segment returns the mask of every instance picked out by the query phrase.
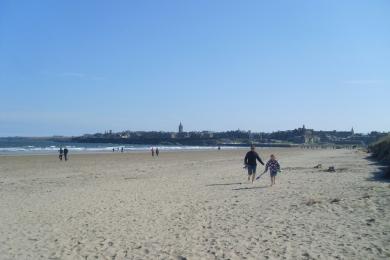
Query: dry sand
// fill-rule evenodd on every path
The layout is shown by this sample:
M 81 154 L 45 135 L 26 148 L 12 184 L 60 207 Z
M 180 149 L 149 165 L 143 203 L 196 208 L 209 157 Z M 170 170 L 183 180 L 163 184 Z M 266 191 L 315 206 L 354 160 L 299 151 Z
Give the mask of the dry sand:
M 277 178 L 277 185 L 270 188 L 268 175 L 253 184 L 248 183 L 241 163 L 246 150 L 216 151 L 173 152 L 162 153 L 160 158 L 152 158 L 149 153 L 130 153 L 71 155 L 69 162 L 61 162 L 54 156 L 28 156 L 0 157 L 0 259 L 7 259 L 353 259 L 390 259 L 390 183 L 372 179 L 372 173 L 378 171 L 379 166 L 365 159 L 366 154 L 357 151 L 341 150 L 261 149 L 259 154 L 265 159 L 271 152 L 276 154 L 284 170 Z M 312 168 L 320 163 L 325 167 L 334 165 L 338 172 L 330 173 Z

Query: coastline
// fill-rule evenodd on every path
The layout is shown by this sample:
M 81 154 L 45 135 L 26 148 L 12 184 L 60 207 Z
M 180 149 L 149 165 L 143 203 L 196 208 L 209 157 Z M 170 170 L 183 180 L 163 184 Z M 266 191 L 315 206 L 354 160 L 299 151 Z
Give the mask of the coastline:
M 98 149 L 95 148 L 91 149 L 80 148 L 76 149 L 72 148 L 68 148 L 69 150 L 69 155 L 97 154 L 115 154 L 138 153 L 150 153 L 150 149 L 153 147 L 155 148 L 158 147 L 160 151 L 164 153 L 169 152 L 178 152 L 201 151 L 218 151 L 218 147 L 214 146 L 149 146 L 140 148 L 124 148 L 124 152 L 120 151 L 121 146 L 116 147 L 110 147 Z M 58 155 L 59 146 L 55 148 L 48 150 L 45 149 L 35 150 L 0 151 L 0 156 L 49 156 Z M 229 146 L 221 147 L 221 150 L 239 150 L 248 149 L 247 146 Z M 257 149 L 265 149 L 269 147 L 260 147 Z M 116 149 L 113 153 L 112 148 Z

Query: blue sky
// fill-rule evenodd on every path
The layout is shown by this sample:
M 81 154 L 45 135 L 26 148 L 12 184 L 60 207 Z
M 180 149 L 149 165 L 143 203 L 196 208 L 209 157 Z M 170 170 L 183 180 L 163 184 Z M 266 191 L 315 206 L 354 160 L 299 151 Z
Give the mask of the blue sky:
M 331 1 L 184 1 L 2 1 L 0 3 L 0 136 L 76 135 L 107 130 L 175 130 L 181 120 L 186 130 L 225 130 L 240 129 L 256 131 L 268 131 L 292 129 L 304 124 L 311 128 L 329 130 L 348 130 L 353 126 L 359 133 L 373 130 L 390 131 L 390 1 Z

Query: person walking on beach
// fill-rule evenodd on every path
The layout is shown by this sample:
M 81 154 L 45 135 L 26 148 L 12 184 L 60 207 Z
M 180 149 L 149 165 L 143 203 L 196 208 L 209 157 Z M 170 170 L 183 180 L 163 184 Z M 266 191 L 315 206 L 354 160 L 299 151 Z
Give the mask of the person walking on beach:
M 63 155 L 63 150 L 61 146 L 59 152 L 59 157 L 60 161 L 62 161 Z
M 253 145 L 252 144 L 251 149 L 249 152 L 248 151 L 244 159 L 244 164 L 248 171 L 248 181 L 250 181 L 251 176 L 252 178 L 252 183 L 254 182 L 256 173 L 257 164 L 257 160 L 263 165 L 264 165 L 263 161 L 261 159 L 258 154 L 255 150 L 255 146 Z
M 154 157 L 154 153 L 155 153 L 153 146 L 151 149 L 152 157 Z
M 65 146 L 63 153 L 64 151 L 64 158 L 66 162 L 68 159 L 68 150 Z
M 156 148 L 156 155 L 158 158 L 159 154 L 159 150 L 160 149 Z
M 270 159 L 267 163 L 266 166 L 265 170 L 263 174 L 267 172 L 269 169 L 270 173 L 271 181 L 271 186 L 275 185 L 275 179 L 278 172 L 280 172 L 280 165 L 277 160 L 276 161 L 275 155 L 271 154 Z

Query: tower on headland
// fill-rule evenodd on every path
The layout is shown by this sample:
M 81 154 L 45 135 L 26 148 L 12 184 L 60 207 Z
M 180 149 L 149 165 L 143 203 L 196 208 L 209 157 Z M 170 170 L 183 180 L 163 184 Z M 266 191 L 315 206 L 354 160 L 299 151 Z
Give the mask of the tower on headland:
M 183 133 L 183 126 L 181 122 L 180 123 L 178 129 L 178 133 Z
M 351 135 L 354 135 L 354 128 L 352 127 L 351 131 Z

